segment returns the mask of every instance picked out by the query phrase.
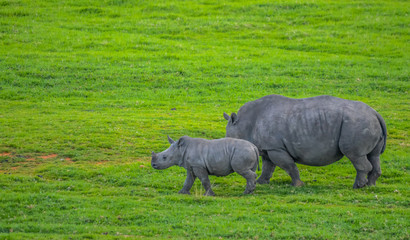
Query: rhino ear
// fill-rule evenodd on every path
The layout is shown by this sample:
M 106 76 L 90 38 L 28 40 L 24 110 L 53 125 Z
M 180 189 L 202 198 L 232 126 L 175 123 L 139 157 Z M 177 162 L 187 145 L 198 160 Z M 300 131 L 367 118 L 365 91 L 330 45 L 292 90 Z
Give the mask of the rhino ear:
M 224 112 L 223 115 L 225 119 L 229 121 L 230 117 L 227 113 Z
M 236 113 L 232 113 L 230 119 L 234 125 L 235 124 L 236 124 L 238 120 L 237 114 Z
M 168 140 L 170 144 L 173 144 L 175 142 L 171 137 L 170 139 L 169 135 L 167 135 Z
M 184 138 L 180 138 L 178 141 L 178 142 L 177 146 L 180 147 L 184 146 L 185 144 L 185 139 Z

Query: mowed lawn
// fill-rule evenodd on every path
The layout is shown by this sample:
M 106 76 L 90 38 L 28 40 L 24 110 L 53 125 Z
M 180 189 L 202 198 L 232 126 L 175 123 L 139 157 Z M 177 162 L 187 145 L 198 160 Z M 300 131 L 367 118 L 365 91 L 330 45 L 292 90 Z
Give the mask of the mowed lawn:
M 202 1 L 74 0 L 68 1 L 0 0 L 0 239 L 123 239 L 127 238 L 170 239 L 410 239 L 410 217 L 410 159 L 409 124 L 410 5 L 409 1 L 327 1 L 323 0 L 255 1 Z M 175 167 L 160 171 L 150 167 L 151 151 L 161 152 L 168 147 L 166 134 L 175 139 L 185 135 L 212 139 L 224 137 L 226 122 L 222 112 L 236 112 L 243 104 L 269 94 L 277 94 L 297 98 L 328 95 L 365 102 L 379 112 L 386 121 L 388 133 L 387 148 L 381 158 L 382 174 L 375 187 L 352 189 L 356 170 L 347 158 L 323 168 L 298 165 L 305 186 L 297 188 L 290 186 L 290 177 L 282 170 L 277 168 L 269 185 L 257 185 L 254 195 L 242 195 L 246 182 L 239 174 L 210 178 L 216 197 L 204 197 L 200 181 L 196 181 L 190 195 L 177 195 L 185 179 L 185 169 Z

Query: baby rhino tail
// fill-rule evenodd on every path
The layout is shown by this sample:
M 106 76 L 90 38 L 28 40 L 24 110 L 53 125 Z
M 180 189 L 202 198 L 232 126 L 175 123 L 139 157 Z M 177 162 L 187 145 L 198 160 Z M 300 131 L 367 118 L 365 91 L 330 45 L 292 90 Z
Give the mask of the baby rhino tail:
M 259 156 L 259 151 L 257 147 L 255 146 L 254 145 L 254 150 L 256 155 L 257 163 L 257 167 L 258 171 L 260 171 Z
M 386 146 L 387 132 L 386 125 L 384 120 L 380 114 L 379 113 L 375 113 L 378 115 L 376 115 L 378 119 L 382 129 L 383 139 L 384 143 L 383 141 L 383 146 L 380 153 L 382 154 L 385 150 Z

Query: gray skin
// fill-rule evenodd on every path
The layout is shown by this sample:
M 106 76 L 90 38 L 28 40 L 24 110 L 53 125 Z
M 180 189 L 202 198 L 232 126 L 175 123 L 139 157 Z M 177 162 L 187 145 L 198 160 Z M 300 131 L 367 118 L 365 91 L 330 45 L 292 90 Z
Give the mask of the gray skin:
M 232 113 L 230 117 L 226 112 L 224 116 L 228 123 L 226 127 L 226 137 L 244 139 L 251 142 L 257 146 L 262 157 L 262 173 L 256 183 L 263 184 L 268 184 L 276 166 L 278 166 L 286 171 L 292 179 L 292 185 L 299 186 L 304 184 L 300 179 L 296 163 L 312 166 L 324 166 L 338 161 L 345 155 L 353 164 L 357 172 L 353 188 L 360 188 L 366 185 L 375 185 L 376 181 L 381 174 L 380 161 L 380 155 L 384 152 L 386 144 L 386 125 L 380 114 L 366 104 L 361 102 L 342 99 L 330 96 L 322 96 L 300 99 L 293 99 L 278 95 L 269 95 L 245 104 L 239 109 L 238 114 Z
M 255 188 L 257 175 L 255 171 L 259 163 L 259 153 L 257 148 L 251 143 L 244 140 L 229 138 L 225 138 L 213 140 L 209 140 L 197 138 L 193 138 L 186 136 L 182 137 L 177 141 L 172 140 L 168 135 L 168 140 L 171 146 L 163 152 L 157 153 L 152 152 L 152 159 L 151 164 L 154 169 L 165 169 L 175 165 L 185 168 L 187 171 L 187 177 L 182 189 L 178 192 L 181 194 L 190 194 L 190 190 L 196 178 L 199 178 L 205 190 L 205 195 L 214 196 L 208 175 L 223 176 L 236 172 L 242 176 L 247 180 L 246 188 L 243 194 L 249 194 L 253 192 Z

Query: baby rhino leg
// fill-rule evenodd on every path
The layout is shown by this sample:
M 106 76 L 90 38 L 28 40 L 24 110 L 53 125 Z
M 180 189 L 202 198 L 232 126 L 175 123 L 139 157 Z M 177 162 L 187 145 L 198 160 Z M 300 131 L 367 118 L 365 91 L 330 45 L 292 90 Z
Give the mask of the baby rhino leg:
M 188 169 L 187 172 L 187 177 L 184 183 L 183 188 L 177 193 L 184 194 L 190 194 L 190 189 L 191 189 L 196 178 L 196 177 L 192 171 Z
M 248 148 L 238 149 L 232 157 L 231 164 L 232 170 L 245 178 L 247 182 L 246 188 L 243 194 L 249 194 L 253 192 L 256 186 L 256 181 L 257 175 L 255 172 L 259 160 L 259 156 L 257 152 L 252 146 Z
M 256 186 L 256 182 L 257 174 L 251 170 L 246 170 L 248 171 L 236 172 L 245 178 L 247 182 L 246 189 L 245 188 L 244 194 L 249 194 L 253 192 Z
M 205 168 L 201 168 L 197 167 L 199 168 L 193 168 L 193 171 L 195 175 L 199 178 L 205 190 L 205 196 L 215 196 L 215 194 L 211 188 L 211 184 L 209 179 L 207 170 Z

